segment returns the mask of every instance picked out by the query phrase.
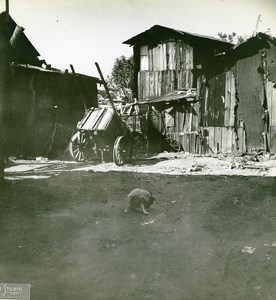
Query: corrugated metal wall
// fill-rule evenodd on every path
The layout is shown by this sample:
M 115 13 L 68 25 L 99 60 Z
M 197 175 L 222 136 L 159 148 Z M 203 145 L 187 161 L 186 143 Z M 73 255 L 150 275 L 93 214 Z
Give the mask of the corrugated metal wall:
M 258 72 L 258 68 L 261 63 L 261 53 L 257 53 L 259 54 L 237 61 L 236 66 L 236 77 L 237 93 L 239 100 L 238 108 L 237 113 L 237 120 L 238 124 L 243 123 L 245 127 L 246 137 L 246 143 L 248 151 L 252 151 L 260 149 L 264 149 L 264 145 L 262 133 L 264 130 L 264 122 L 263 120 L 264 108 L 262 107 L 264 99 L 263 98 L 263 92 L 262 77 Z

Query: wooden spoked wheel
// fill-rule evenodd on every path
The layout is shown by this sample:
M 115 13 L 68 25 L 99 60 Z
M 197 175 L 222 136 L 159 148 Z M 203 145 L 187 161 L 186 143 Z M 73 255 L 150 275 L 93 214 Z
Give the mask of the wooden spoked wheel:
M 113 160 L 116 165 L 121 166 L 129 162 L 130 158 L 131 146 L 131 141 L 127 138 L 124 136 L 118 136 L 115 141 L 113 149 Z
M 180 152 L 182 149 L 182 145 L 176 140 L 172 138 L 167 137 L 165 140 L 167 143 L 171 151 L 176 152 Z
M 89 153 L 88 141 L 84 133 L 78 132 L 76 132 L 72 137 L 69 144 L 69 151 L 72 158 L 77 161 L 81 162 L 87 160 Z

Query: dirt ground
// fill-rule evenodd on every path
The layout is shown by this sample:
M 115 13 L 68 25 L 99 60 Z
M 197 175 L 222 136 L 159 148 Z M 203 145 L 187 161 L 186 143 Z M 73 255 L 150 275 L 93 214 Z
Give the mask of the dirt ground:
M 5 171 L 6 182 L 0 192 L 0 242 L 0 282 L 11 283 L 31 283 L 31 299 L 205 299 L 276 299 L 276 201 L 275 160 L 254 161 L 242 158 L 208 157 L 195 157 L 179 154 L 175 156 L 163 154 L 148 160 L 137 161 L 134 165 L 117 167 L 112 163 L 100 164 L 51 161 L 40 158 L 33 161 L 16 160 Z M 157 199 L 148 216 L 135 212 L 124 214 L 125 198 L 130 190 L 139 187 L 152 191 Z

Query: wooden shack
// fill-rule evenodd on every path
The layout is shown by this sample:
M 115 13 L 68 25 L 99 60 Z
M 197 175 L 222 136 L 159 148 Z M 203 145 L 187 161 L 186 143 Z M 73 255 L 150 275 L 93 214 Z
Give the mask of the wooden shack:
M 85 107 L 97 107 L 97 83 L 100 81 L 96 78 L 79 74 L 75 76 L 71 73 L 58 70 L 49 69 L 28 65 L 12 64 L 11 89 L 8 95 L 8 102 L 6 105 L 5 122 L 7 129 L 7 141 L 10 155 L 21 155 L 29 157 L 39 156 L 56 157 L 64 153 L 78 122 L 82 117 L 85 111 Z
M 8 79 L 5 94 L 4 113 L 5 138 L 8 155 L 13 156 L 33 157 L 40 156 L 57 157 L 63 154 L 76 127 L 77 123 L 82 117 L 85 111 L 85 107 L 98 107 L 97 94 L 97 83 L 101 82 L 97 78 L 79 74 L 74 75 L 66 71 L 55 69 L 39 58 L 40 55 L 29 40 L 24 33 L 22 28 L 17 25 L 13 19 L 4 12 L 0 14 L 0 38 L 6 41 L 10 48 L 9 53 L 10 68 L 8 69 L 6 74 Z
M 159 132 L 174 138 L 181 143 L 184 150 L 191 153 L 240 153 L 260 151 L 276 152 L 275 116 L 276 112 L 275 72 L 276 64 L 275 39 L 264 34 L 260 33 L 237 46 L 212 38 L 188 33 L 156 25 L 144 32 L 130 39 L 126 43 L 134 46 L 136 93 L 139 102 L 146 103 L 152 112 L 151 116 L 152 122 Z
M 276 109 L 276 71 L 276 67 L 275 63 L 276 59 L 276 39 L 262 33 L 258 33 L 257 35 L 234 47 L 219 57 L 210 60 L 209 64 L 202 72 L 203 75 L 199 77 L 199 83 L 201 121 L 202 131 L 209 148 L 209 152 L 235 152 L 242 153 L 264 151 L 272 154 L 276 153 L 275 125 Z
M 134 60 L 134 77 L 135 85 L 134 92 L 139 102 L 148 102 L 153 109 L 151 115 L 152 120 L 159 132 L 173 137 L 179 141 L 187 152 L 192 152 L 201 151 L 198 146 L 199 144 L 198 134 L 200 130 L 200 124 L 199 97 L 194 97 L 194 91 L 198 92 L 198 74 L 193 70 L 204 68 L 211 58 L 231 48 L 232 44 L 226 42 L 216 38 L 194 34 L 165 27 L 160 25 L 156 25 L 124 42 L 133 46 Z M 178 91 L 181 93 L 193 94 L 193 97 L 185 97 L 181 99 L 174 97 L 172 93 Z M 162 96 L 168 95 L 171 94 L 169 99 L 162 100 Z

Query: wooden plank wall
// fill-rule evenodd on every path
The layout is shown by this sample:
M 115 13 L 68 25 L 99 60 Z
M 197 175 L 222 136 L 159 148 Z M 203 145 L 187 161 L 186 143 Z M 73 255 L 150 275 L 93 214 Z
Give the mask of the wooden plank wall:
M 268 80 L 267 81 L 266 87 L 267 101 L 269 118 L 270 128 L 269 127 L 270 133 L 268 136 L 269 149 L 271 154 L 275 154 L 276 152 L 276 88 L 275 83 Z
M 170 135 L 180 142 L 186 152 L 195 153 L 229 153 L 237 150 L 236 145 L 240 151 L 245 151 L 245 139 L 244 128 L 239 128 L 238 135 L 235 133 L 234 126 L 235 119 L 234 110 L 236 102 L 235 79 L 232 69 L 224 73 L 216 75 L 208 80 L 208 85 L 200 87 L 201 93 L 201 102 L 193 104 L 186 108 L 186 112 L 176 112 L 175 117 L 175 127 L 170 128 Z M 178 89 L 193 87 L 193 76 L 191 71 L 193 68 L 193 48 L 182 42 L 167 42 L 148 49 L 149 70 L 138 72 L 138 90 L 139 100 L 145 100 L 163 95 Z M 201 139 L 199 137 L 199 130 L 206 132 L 206 136 Z M 154 119 L 155 127 L 161 129 L 162 125 L 157 123 Z M 161 123 L 161 118 L 157 121 Z
M 200 145 L 201 149 L 199 149 L 200 153 L 205 154 L 231 153 L 237 151 L 236 146 L 236 134 L 234 128 L 235 127 L 202 127 L 200 132 L 203 132 L 203 136 L 200 142 Z M 240 151 L 237 152 L 239 152 L 243 150 L 242 145 L 243 147 L 242 140 L 241 139 L 241 144 Z
M 201 84 L 201 97 L 202 101 L 201 110 L 202 108 L 201 117 L 201 123 L 205 126 L 223 127 L 224 125 L 229 126 L 230 120 L 230 112 L 232 97 L 232 93 L 231 76 L 228 71 L 228 73 L 222 73 L 213 77 L 209 78 Z
M 156 46 L 152 48 L 148 47 L 148 64 L 149 68 L 148 70 L 140 71 L 138 75 L 138 96 L 141 101 L 146 100 L 164 95 L 177 89 L 188 88 L 192 88 L 193 78 L 192 70 L 193 68 L 193 48 L 186 44 L 180 41 L 176 42 L 167 42 Z
M 235 117 L 234 114 L 234 110 L 236 102 L 235 92 L 235 78 L 232 70 L 229 70 L 225 75 L 225 97 L 224 95 L 225 100 L 224 107 L 224 126 L 234 126 Z

